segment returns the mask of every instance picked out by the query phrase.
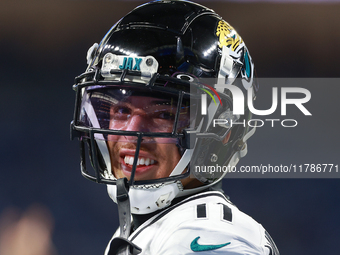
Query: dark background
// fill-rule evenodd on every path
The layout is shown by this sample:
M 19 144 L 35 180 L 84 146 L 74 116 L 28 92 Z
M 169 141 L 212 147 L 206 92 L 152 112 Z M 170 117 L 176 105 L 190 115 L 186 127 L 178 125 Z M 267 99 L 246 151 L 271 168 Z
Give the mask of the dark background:
M 1 123 L 0 172 L 0 213 L 10 206 L 23 211 L 36 202 L 46 206 L 51 212 L 55 221 L 53 240 L 59 255 L 103 254 L 106 245 L 118 224 L 116 206 L 107 196 L 105 186 L 86 181 L 80 174 L 78 143 L 69 139 L 69 124 L 72 118 L 74 99 L 72 87 L 74 77 L 85 70 L 87 49 L 95 42 L 99 42 L 108 29 L 121 17 L 142 2 L 128 1 L 33 0 L 27 1 L 1 0 L 0 5 L 0 117 Z M 334 78 L 339 76 L 340 57 L 340 4 L 336 3 L 274 3 L 238 3 L 197 1 L 213 9 L 235 28 L 245 41 L 254 60 L 259 77 L 285 77 Z M 339 254 L 340 179 L 320 178 L 281 178 L 259 179 L 225 179 L 224 184 L 226 192 L 238 207 L 264 225 L 275 241 L 282 254 L 294 255 Z M 339 164 L 339 121 L 338 104 L 340 87 L 321 86 L 311 91 L 312 99 L 308 106 L 314 115 L 308 119 L 300 114 L 295 117 L 302 123 L 296 128 L 291 129 L 260 127 L 248 143 L 249 154 L 240 162 L 245 165 L 257 163 L 285 164 L 324 163 Z

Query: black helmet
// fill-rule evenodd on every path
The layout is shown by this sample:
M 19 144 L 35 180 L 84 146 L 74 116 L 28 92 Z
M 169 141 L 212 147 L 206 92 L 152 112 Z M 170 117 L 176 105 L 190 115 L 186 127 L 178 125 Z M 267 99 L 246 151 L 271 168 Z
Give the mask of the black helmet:
M 80 141 L 82 174 L 87 178 L 94 181 L 107 184 L 111 198 L 116 201 L 116 180 L 126 176 L 129 180 L 131 205 L 134 213 L 147 213 L 169 205 L 173 198 L 197 192 L 220 181 L 228 171 L 195 171 L 195 166 L 207 166 L 212 164 L 222 166 L 235 166 L 240 158 L 246 154 L 246 140 L 255 132 L 246 125 L 229 125 L 233 122 L 246 123 L 252 117 L 248 107 L 244 104 L 244 115 L 233 114 L 233 95 L 227 86 L 234 86 L 243 92 L 250 90 L 255 94 L 258 88 L 254 81 L 254 64 L 247 48 L 242 39 L 233 28 L 212 10 L 201 5 L 186 1 L 154 1 L 138 7 L 125 16 L 112 27 L 99 44 L 95 44 L 89 49 L 87 57 L 88 66 L 85 72 L 76 78 L 74 88 L 76 92 L 76 101 L 74 119 L 71 124 L 71 137 L 78 137 Z M 145 169 L 160 164 L 156 156 L 149 153 L 151 150 L 161 152 L 155 144 L 164 144 L 169 157 L 174 157 L 173 162 L 164 163 L 170 170 L 166 176 L 147 174 Z M 190 176 L 200 181 L 203 185 L 192 189 L 187 189 L 181 180 Z M 127 128 L 127 122 L 133 116 L 141 116 L 149 121 L 138 123 L 138 128 Z M 86 150 L 94 171 L 85 167 Z M 173 156 L 174 147 L 179 158 Z M 125 175 L 117 173 L 123 168 Z M 228 121 L 215 123 L 216 119 Z

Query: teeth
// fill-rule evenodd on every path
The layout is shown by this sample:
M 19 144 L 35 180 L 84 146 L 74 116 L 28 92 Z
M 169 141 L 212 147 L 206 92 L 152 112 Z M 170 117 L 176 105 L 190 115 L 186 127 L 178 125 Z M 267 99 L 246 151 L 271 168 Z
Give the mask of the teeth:
M 152 159 L 148 158 L 138 158 L 137 162 L 137 166 L 140 165 L 146 165 L 146 166 L 150 165 L 155 164 L 156 161 Z M 124 161 L 126 164 L 133 165 L 134 159 L 134 157 L 132 156 L 125 156 L 124 159 Z
M 139 163 L 142 165 L 144 165 L 145 159 L 143 158 L 141 158 Z

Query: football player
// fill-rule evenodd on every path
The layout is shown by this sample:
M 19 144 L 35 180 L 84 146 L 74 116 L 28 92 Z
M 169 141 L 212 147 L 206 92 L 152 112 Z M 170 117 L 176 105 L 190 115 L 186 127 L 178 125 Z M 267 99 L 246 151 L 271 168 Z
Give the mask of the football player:
M 105 254 L 196 254 L 279 254 L 275 244 L 262 226 L 231 203 L 221 188 L 221 180 L 229 171 L 204 171 L 202 166 L 216 165 L 231 168 L 247 153 L 247 139 L 256 131 L 244 125 L 229 125 L 232 121 L 241 123 L 250 119 L 251 114 L 245 104 L 243 114 L 233 114 L 233 93 L 223 85 L 233 85 L 243 92 L 252 90 L 254 97 L 258 89 L 255 82 L 253 61 L 243 40 L 231 26 L 212 10 L 192 2 L 164 0 L 151 2 L 138 7 L 122 18 L 112 27 L 99 44 L 94 44 L 89 50 L 87 56 L 88 67 L 84 73 L 77 77 L 75 82 L 76 100 L 74 119 L 71 124 L 71 136 L 80 139 L 81 170 L 84 177 L 96 182 L 106 184 L 109 196 L 118 204 L 120 226 L 108 244 Z M 215 126 L 215 119 L 227 120 Z M 91 167 L 86 164 L 89 160 Z

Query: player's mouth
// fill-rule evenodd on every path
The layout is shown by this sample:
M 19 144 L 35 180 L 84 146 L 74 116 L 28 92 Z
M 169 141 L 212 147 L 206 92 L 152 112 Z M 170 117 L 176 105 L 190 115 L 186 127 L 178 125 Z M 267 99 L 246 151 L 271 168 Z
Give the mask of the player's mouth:
M 138 157 L 137 163 L 137 167 L 140 166 L 146 166 L 153 165 L 157 162 L 155 160 L 148 158 L 142 157 Z M 127 165 L 133 166 L 134 158 L 133 156 L 125 155 L 124 159 L 124 163 Z
M 144 151 L 140 151 L 136 166 L 136 175 L 141 177 L 141 174 L 143 177 L 146 173 L 148 176 L 152 172 L 157 169 L 158 165 L 158 161 L 156 161 L 154 157 L 149 153 Z M 120 160 L 121 168 L 125 175 L 130 175 L 132 170 L 135 157 L 134 158 L 135 151 L 123 149 L 120 152 Z

